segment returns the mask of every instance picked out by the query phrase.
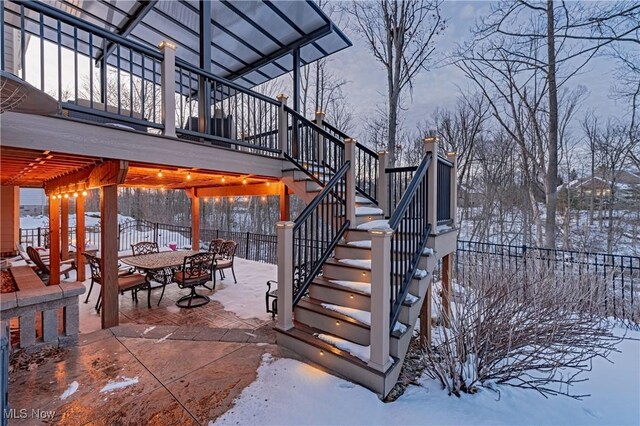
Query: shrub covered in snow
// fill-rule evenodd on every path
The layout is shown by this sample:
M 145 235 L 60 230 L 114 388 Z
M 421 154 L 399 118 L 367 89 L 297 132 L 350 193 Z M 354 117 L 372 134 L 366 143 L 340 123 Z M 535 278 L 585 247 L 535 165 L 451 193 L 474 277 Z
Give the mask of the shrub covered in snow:
M 501 271 L 499 267 L 485 266 L 481 263 L 470 271 L 472 286 L 455 288 L 450 313 L 442 312 L 442 305 L 438 292 L 434 296 L 435 309 L 443 314 L 444 320 L 433 332 L 432 345 L 424 349 L 425 373 L 439 381 L 451 394 L 474 393 L 478 387 L 502 384 L 533 389 L 544 394 L 563 394 L 578 398 L 585 395 L 575 395 L 570 386 L 581 379 L 580 373 L 589 370 L 593 357 L 607 358 L 619 340 L 612 334 L 610 325 L 597 314 L 605 296 L 595 278 L 587 275 L 576 276 L 566 281 L 557 281 L 553 274 L 540 263 L 530 262 L 518 271 Z

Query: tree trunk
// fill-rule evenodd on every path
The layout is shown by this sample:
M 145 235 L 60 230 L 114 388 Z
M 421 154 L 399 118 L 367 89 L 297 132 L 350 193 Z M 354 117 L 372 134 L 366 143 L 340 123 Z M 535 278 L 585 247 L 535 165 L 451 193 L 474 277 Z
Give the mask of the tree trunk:
M 546 248 L 555 248 L 556 226 L 558 158 L 558 106 L 556 76 L 556 62 L 554 30 L 554 7 L 553 0 L 547 0 L 547 26 L 548 60 L 549 104 L 549 144 L 548 148 L 549 152 L 548 165 L 545 184 L 546 190 L 546 204 L 545 237 L 544 244 Z

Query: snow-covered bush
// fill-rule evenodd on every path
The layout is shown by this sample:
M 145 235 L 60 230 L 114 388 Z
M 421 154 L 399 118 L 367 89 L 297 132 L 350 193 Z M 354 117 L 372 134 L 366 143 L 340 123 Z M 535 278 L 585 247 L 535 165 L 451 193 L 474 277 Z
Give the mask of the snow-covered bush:
M 594 357 L 607 357 L 619 339 L 613 336 L 610 326 L 598 313 L 605 296 L 594 276 L 583 275 L 564 281 L 558 281 L 542 262 L 531 261 L 517 271 L 504 271 L 493 266 L 485 266 L 479 257 L 477 267 L 471 269 L 466 281 L 474 284 L 467 287 L 454 286 L 450 314 L 433 329 L 432 345 L 424 349 L 425 373 L 438 381 L 452 394 L 474 393 L 479 386 L 492 387 L 495 383 L 534 389 L 544 394 L 561 394 L 577 397 L 571 390 L 571 384 L 582 380 L 580 373 L 590 369 L 591 361 Z M 440 294 L 436 288 L 434 295 L 435 312 L 443 314 Z

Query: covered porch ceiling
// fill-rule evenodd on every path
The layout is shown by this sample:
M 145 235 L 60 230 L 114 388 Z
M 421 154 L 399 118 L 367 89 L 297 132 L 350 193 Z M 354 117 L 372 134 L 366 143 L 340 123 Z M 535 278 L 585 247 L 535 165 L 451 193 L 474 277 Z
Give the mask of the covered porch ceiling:
M 193 0 L 162 1 L 154 0 L 53 0 L 45 2 L 34 2 L 40 7 L 62 11 L 114 33 L 155 49 L 162 41 L 170 41 L 177 46 L 176 57 L 190 64 L 199 64 L 202 32 L 211 40 L 201 44 L 209 46 L 211 62 L 210 73 L 231 80 L 245 87 L 252 87 L 291 71 L 294 67 L 293 51 L 299 48 L 301 65 L 307 64 L 328 56 L 350 46 L 351 42 L 322 11 L 313 1 L 271 1 L 267 0 L 237 1 L 218 0 L 201 2 Z M 23 15 L 19 4 L 5 1 L 5 20 L 11 26 L 18 28 Z M 40 32 L 31 11 L 25 9 L 24 16 L 27 31 L 37 36 Z M 200 32 L 200 5 L 210 8 L 211 19 L 208 28 Z M 61 28 L 63 35 L 60 41 L 67 47 L 73 47 L 73 28 L 65 25 Z M 104 54 L 112 55 L 114 47 L 106 43 L 102 49 L 96 49 L 93 54 L 95 60 L 100 60 Z M 55 29 L 48 26 L 43 31 L 44 37 L 57 43 Z
M 268 187 L 273 186 L 272 190 L 275 194 L 278 185 L 270 185 L 279 181 L 272 178 L 254 175 L 222 173 L 218 171 L 195 168 L 176 167 L 138 162 L 128 162 L 126 176 L 121 186 L 163 189 L 208 189 L 201 194 L 222 195 L 251 195 L 248 189 L 260 186 L 262 193 L 269 193 Z M 44 188 L 46 183 L 59 179 L 76 175 L 80 177 L 111 160 L 102 158 L 56 152 L 0 146 L 0 182 L 3 186 L 7 185 L 36 188 Z M 73 182 L 69 182 L 66 187 L 74 189 Z

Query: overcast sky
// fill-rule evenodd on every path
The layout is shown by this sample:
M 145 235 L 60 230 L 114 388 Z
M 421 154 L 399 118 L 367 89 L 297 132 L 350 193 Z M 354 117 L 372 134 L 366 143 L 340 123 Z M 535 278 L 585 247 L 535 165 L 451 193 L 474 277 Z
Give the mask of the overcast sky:
M 376 105 L 386 102 L 386 73 L 367 48 L 365 42 L 352 32 L 348 24 L 343 23 L 341 27 L 353 42 L 353 46 L 332 56 L 332 68 L 349 81 L 345 89 L 348 100 L 357 116 L 357 122 L 361 123 L 363 118 L 375 111 Z M 415 81 L 413 99 L 404 115 L 406 130 L 413 130 L 418 123 L 431 116 L 436 108 L 453 108 L 461 89 L 475 91 L 474 87 L 455 66 L 435 66 L 428 71 L 423 71 Z M 490 3 L 485 1 L 445 1 L 441 14 L 448 20 L 447 28 L 437 43 L 436 48 L 440 58 L 449 55 L 458 43 L 463 43 L 471 37 L 471 30 L 477 17 L 488 14 L 490 10 Z M 603 116 L 616 115 L 616 102 L 610 98 L 609 93 L 613 82 L 611 77 L 613 68 L 610 60 L 595 58 L 585 72 L 571 80 L 571 86 L 584 85 L 589 93 L 582 107 L 582 112 L 591 107 L 595 108 Z

